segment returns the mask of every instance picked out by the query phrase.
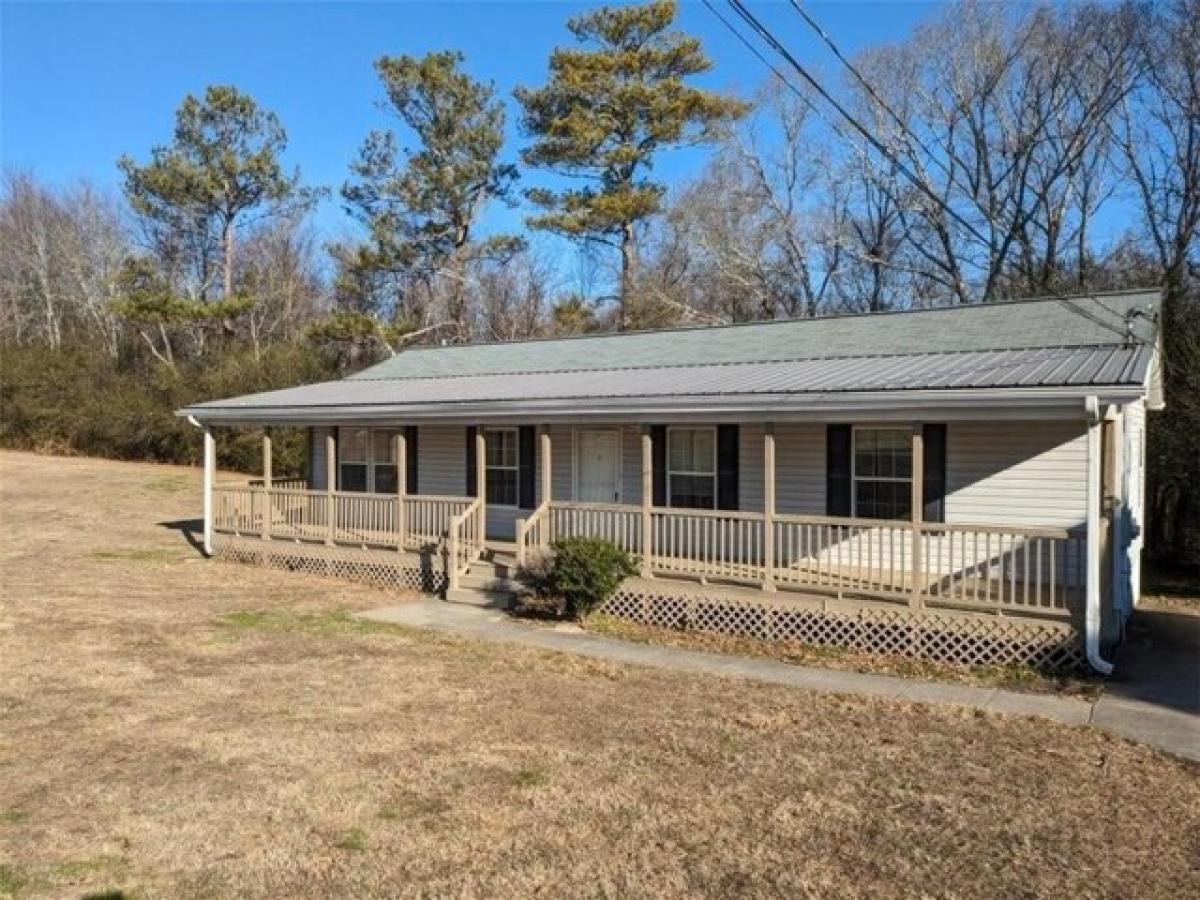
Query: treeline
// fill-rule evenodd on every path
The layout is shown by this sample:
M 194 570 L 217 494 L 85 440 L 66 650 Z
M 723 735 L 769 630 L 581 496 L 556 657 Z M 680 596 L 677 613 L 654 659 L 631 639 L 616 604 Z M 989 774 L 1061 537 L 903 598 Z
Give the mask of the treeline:
M 842 111 L 762 46 L 778 70 L 753 97 L 735 97 L 696 86 L 712 64 L 699 40 L 676 29 L 674 2 L 603 8 L 568 21 L 569 40 L 550 54 L 545 82 L 503 95 L 453 51 L 375 61 L 385 112 L 337 186 L 312 185 L 286 164 L 287 134 L 279 118 L 236 87 L 219 84 L 181 102 L 170 141 L 115 160 L 124 183 L 116 198 L 91 186 L 51 187 L 26 172 L 6 172 L 0 200 L 0 440 L 9 445 L 178 461 L 195 459 L 196 438 L 170 411 L 187 401 L 339 376 L 416 343 L 497 339 L 691 323 L 705 324 L 1151 285 L 1163 285 L 1169 413 L 1151 422 L 1153 545 L 1200 556 L 1200 374 L 1200 237 L 1200 0 L 1157 4 L 960 4 L 938 13 L 902 40 L 859 55 L 820 82 Z M 656 181 L 654 163 L 674 147 L 710 145 L 712 161 L 691 184 Z M 356 238 L 329 242 L 311 225 L 313 207 L 333 192 L 358 226 Z M 532 210 L 521 233 L 499 233 L 484 226 L 489 209 L 523 199 Z M 254 466 L 249 440 L 222 445 L 225 464 Z M 515 151 L 505 145 L 505 124 L 515 113 L 524 140 Z M 553 252 L 539 232 L 568 238 L 578 253 Z

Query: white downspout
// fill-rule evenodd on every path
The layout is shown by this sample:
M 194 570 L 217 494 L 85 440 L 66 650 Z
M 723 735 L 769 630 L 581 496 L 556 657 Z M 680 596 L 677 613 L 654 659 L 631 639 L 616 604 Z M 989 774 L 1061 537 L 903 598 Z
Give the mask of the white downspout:
M 203 547 L 205 555 L 211 558 L 213 554 L 212 544 L 213 524 L 213 491 L 215 471 L 215 442 L 210 428 L 203 425 L 192 416 L 188 416 L 188 421 L 197 428 L 203 429 Z
M 1112 663 L 1102 658 L 1100 648 L 1102 621 L 1100 587 L 1101 562 L 1100 555 L 1100 522 L 1101 432 L 1102 422 L 1098 400 L 1095 396 L 1088 396 L 1085 401 L 1087 424 L 1086 545 L 1085 594 L 1085 652 L 1088 663 L 1101 675 L 1109 675 L 1113 670 Z

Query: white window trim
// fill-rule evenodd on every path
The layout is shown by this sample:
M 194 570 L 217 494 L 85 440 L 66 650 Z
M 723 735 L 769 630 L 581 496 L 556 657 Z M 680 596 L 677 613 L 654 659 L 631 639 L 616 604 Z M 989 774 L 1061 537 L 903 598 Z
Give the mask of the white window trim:
M 858 433 L 866 431 L 908 431 L 893 425 L 871 425 L 863 426 L 855 425 L 852 429 L 852 439 L 850 451 L 851 459 L 851 516 L 855 518 L 859 517 L 857 505 L 857 484 L 860 478 L 865 481 L 878 482 L 892 482 L 910 484 L 910 494 L 913 478 L 912 472 L 909 477 L 885 476 L 859 476 L 857 472 L 857 451 Z
M 337 464 L 336 468 L 337 488 L 340 493 L 343 489 L 342 465 L 364 465 L 366 469 L 366 489 L 363 493 L 377 493 L 375 471 L 377 465 L 397 465 L 396 460 L 377 462 L 374 458 L 374 437 L 377 432 L 390 433 L 393 438 L 401 431 L 400 427 L 375 428 L 359 426 L 336 426 L 336 440 Z M 347 460 L 343 458 L 343 443 L 341 437 L 343 430 L 365 430 L 367 434 L 365 458 L 359 460 Z M 397 479 L 405 476 L 397 471 Z
M 623 502 L 622 468 L 624 452 L 623 440 L 624 436 L 623 429 L 619 426 L 611 427 L 578 427 L 572 428 L 572 481 L 571 496 L 573 501 L 578 501 L 579 495 L 578 483 L 580 466 L 579 461 L 579 433 L 584 432 L 606 432 L 614 434 L 616 438 L 616 452 L 614 462 L 614 473 L 616 489 L 616 498 L 615 503 L 619 504 Z
M 517 490 L 517 502 L 513 504 L 506 504 L 494 502 L 488 502 L 488 506 L 501 509 L 518 509 L 520 502 L 520 444 L 519 429 L 515 427 L 495 427 L 485 426 L 483 430 L 485 439 L 484 476 L 483 495 L 486 499 L 487 479 L 488 470 L 511 471 L 515 473 L 515 482 Z M 489 436 L 499 432 L 513 435 L 513 444 L 516 451 L 516 462 L 513 466 L 498 465 L 494 466 L 487 463 L 486 452 L 486 446 Z
M 711 477 L 713 485 L 713 504 L 711 509 L 717 509 L 718 475 L 718 461 L 717 430 L 716 426 L 699 426 L 682 425 L 667 427 L 666 466 L 666 498 L 668 508 L 673 508 L 672 476 L 676 475 L 696 477 Z M 711 472 L 676 470 L 671 469 L 671 436 L 674 431 L 709 431 L 712 435 L 712 468 Z

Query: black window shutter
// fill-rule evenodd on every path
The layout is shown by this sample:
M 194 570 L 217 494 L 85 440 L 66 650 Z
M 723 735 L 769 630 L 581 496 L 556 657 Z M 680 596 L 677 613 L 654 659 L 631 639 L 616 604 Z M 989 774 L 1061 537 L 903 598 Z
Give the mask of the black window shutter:
M 716 505 L 718 509 L 729 510 L 737 510 L 739 502 L 739 427 L 733 424 L 717 426 L 717 488 Z
M 418 429 L 416 425 L 404 427 L 406 457 L 405 488 L 408 494 L 419 494 L 418 483 Z
M 466 431 L 466 470 L 465 474 L 466 496 L 473 497 L 478 496 L 478 486 L 476 482 L 476 426 L 467 426 Z
M 652 445 L 652 504 L 657 507 L 665 507 L 667 503 L 667 425 L 651 425 L 650 430 Z
M 521 426 L 518 431 L 518 504 L 521 509 L 536 509 L 535 494 L 536 473 L 535 450 L 535 428 L 531 426 Z
M 850 517 L 852 508 L 851 497 L 851 474 L 852 432 L 851 426 L 847 424 L 829 424 L 827 428 L 826 495 L 826 514 L 830 516 Z
M 941 523 L 945 521 L 946 464 L 946 425 L 942 423 L 925 423 L 923 427 L 923 519 L 930 522 Z
M 310 489 L 314 489 L 316 484 L 315 472 L 316 452 L 316 433 L 314 428 L 310 427 L 307 430 L 306 457 L 304 469 L 307 482 Z

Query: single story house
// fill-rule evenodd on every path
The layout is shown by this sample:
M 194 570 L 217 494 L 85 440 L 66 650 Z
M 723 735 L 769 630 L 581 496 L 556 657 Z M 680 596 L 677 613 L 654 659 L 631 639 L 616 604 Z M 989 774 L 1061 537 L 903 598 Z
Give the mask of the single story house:
M 641 567 L 609 603 L 608 611 L 658 625 L 701 628 L 967 662 L 1110 668 L 1106 655 L 1138 598 L 1146 413 L 1162 407 L 1156 331 L 1160 295 L 1143 291 L 787 321 L 409 349 L 343 380 L 200 403 L 178 411 L 205 430 L 204 543 L 209 553 L 265 564 L 356 577 L 468 599 L 510 587 L 511 569 L 558 537 L 601 536 L 629 550 Z M 214 427 L 263 427 L 263 479 L 241 484 L 214 484 Z M 271 426 L 305 427 L 311 444 L 306 478 L 284 481 L 271 478 Z

